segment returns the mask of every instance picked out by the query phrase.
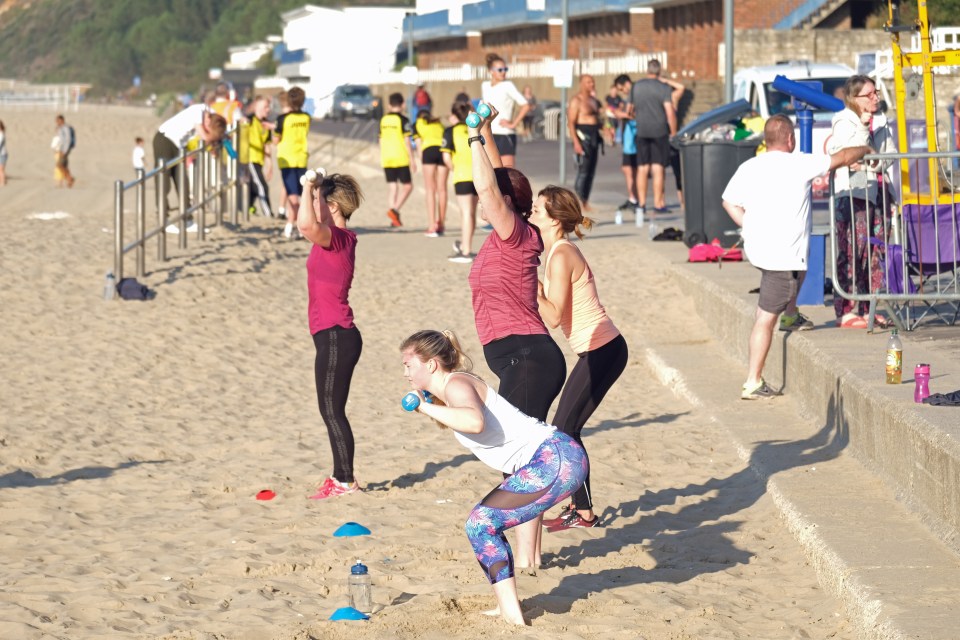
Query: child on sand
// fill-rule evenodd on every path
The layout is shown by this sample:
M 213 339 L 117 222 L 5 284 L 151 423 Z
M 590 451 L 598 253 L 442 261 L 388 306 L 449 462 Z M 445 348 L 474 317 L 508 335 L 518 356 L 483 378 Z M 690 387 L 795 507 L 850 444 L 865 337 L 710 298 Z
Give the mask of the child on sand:
M 145 156 L 144 139 L 141 137 L 135 137 L 135 145 L 132 154 L 132 163 L 135 173 L 140 170 L 145 170 Z
M 277 121 L 275 130 L 277 142 L 277 157 L 287 198 L 286 206 L 287 222 L 284 232 L 285 237 L 290 238 L 298 232 L 296 228 L 298 210 L 300 205 L 302 188 L 299 180 L 306 172 L 308 160 L 308 137 L 311 119 L 310 115 L 302 111 L 306 98 L 304 90 L 296 86 L 290 89 L 287 93 L 291 111 L 280 116 Z
M 425 330 L 411 335 L 400 345 L 404 375 L 422 400 L 416 410 L 452 430 L 456 439 L 484 463 L 509 475 L 472 509 L 466 523 L 466 531 L 478 561 L 492 586 L 499 606 L 488 614 L 502 616 L 505 621 L 519 625 L 526 624 L 518 599 L 512 552 L 505 536 L 505 530 L 536 519 L 552 506 L 561 502 L 582 485 L 589 467 L 584 449 L 568 435 L 523 413 L 478 377 L 468 372 L 469 362 L 453 332 Z M 431 404 L 425 401 L 424 390 L 432 395 Z
M 454 242 L 454 252 L 447 260 L 459 263 L 472 263 L 474 259 L 472 248 L 472 241 L 476 224 L 476 214 L 478 198 L 476 189 L 473 182 L 472 159 L 468 141 L 469 134 L 465 120 L 471 109 L 470 103 L 458 101 L 453 104 L 452 111 L 456 124 L 447 128 L 444 132 L 441 148 L 444 163 L 453 174 L 454 188 L 461 215 L 461 238 Z
M 380 119 L 379 142 L 381 154 L 381 162 L 389 189 L 387 215 L 393 227 L 402 227 L 400 210 L 412 191 L 412 181 L 411 172 L 416 172 L 416 163 L 411 144 L 412 127 L 409 120 L 402 112 L 404 104 L 403 96 L 399 93 L 392 93 L 388 99 L 389 112 Z

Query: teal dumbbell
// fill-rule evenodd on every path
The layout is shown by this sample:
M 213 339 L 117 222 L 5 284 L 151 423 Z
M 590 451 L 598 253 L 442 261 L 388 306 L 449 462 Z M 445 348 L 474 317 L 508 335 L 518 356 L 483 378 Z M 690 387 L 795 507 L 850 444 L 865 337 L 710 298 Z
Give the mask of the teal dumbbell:
M 491 114 L 490 106 L 482 102 L 477 108 L 476 113 L 470 113 L 466 119 L 466 124 L 473 129 L 479 126 L 482 118 L 488 118 Z
M 421 401 L 420 399 L 420 395 L 415 392 L 409 392 L 401 399 L 401 405 L 404 410 L 410 412 L 415 411 L 419 406 Z M 422 391 L 424 398 L 427 403 L 432 403 L 432 395 L 426 391 Z

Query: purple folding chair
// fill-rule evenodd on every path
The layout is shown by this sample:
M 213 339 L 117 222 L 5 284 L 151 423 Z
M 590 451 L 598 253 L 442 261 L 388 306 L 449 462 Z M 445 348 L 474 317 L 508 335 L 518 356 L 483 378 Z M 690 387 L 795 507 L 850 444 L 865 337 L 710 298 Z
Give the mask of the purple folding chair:
M 903 212 L 906 235 L 906 261 L 909 273 L 917 279 L 916 292 L 923 296 L 922 302 L 929 308 L 923 315 L 932 311 L 948 324 L 956 323 L 960 310 L 960 302 L 955 300 L 947 303 L 954 317 L 948 321 L 944 309 L 940 309 L 932 303 L 943 301 L 945 295 L 955 296 L 960 294 L 960 282 L 957 277 L 960 266 L 960 203 L 925 205 L 903 205 Z

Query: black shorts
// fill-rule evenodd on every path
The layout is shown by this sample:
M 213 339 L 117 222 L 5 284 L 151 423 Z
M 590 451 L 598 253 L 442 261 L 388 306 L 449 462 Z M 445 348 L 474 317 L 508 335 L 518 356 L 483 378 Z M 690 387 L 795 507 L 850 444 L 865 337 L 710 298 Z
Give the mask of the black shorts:
M 478 195 L 473 181 L 466 181 L 464 182 L 459 182 L 454 184 L 455 195 Z
M 494 134 L 493 137 L 498 150 L 501 156 L 507 155 L 512 156 L 516 155 L 517 139 L 516 134 Z
M 670 164 L 670 151 L 669 136 L 664 136 L 656 138 L 644 138 L 637 136 L 637 157 L 639 165 L 660 164 L 658 165 L 666 166 Z
M 631 154 L 622 154 L 621 166 L 626 167 L 628 166 L 634 169 L 638 168 L 637 155 L 638 154 L 635 153 Z
M 409 165 L 404 167 L 384 168 L 384 172 L 387 183 L 394 182 L 399 182 L 405 184 L 411 183 L 412 181 L 411 174 Z
M 422 165 L 426 165 L 430 164 L 437 165 L 444 165 L 441 151 L 439 146 L 431 146 L 423 149 L 421 159 Z
M 787 307 L 792 299 L 795 299 L 807 271 L 772 271 L 760 269 L 762 275 L 761 280 L 758 306 L 762 310 L 775 315 L 782 313 Z

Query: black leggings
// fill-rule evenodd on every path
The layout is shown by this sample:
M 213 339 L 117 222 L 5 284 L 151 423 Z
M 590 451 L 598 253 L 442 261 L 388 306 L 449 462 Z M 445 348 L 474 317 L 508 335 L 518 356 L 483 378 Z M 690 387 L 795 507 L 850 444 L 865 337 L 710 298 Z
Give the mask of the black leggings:
M 551 404 L 560 392 L 565 379 L 566 365 L 562 352 L 551 337 L 545 334 L 532 335 L 511 335 L 483 346 L 484 355 L 489 368 L 496 374 L 500 381 L 498 393 L 522 412 L 544 422 Z
M 362 340 L 359 330 L 355 327 L 348 329 L 336 326 L 315 333 L 313 338 L 316 349 L 315 374 L 319 410 L 327 429 L 334 461 L 333 477 L 341 483 L 351 483 L 355 481 L 353 465 L 355 447 L 352 430 L 345 413 L 345 409 L 353 373 L 362 349 Z
M 554 419 L 553 424 L 572 437 L 582 446 L 581 430 L 597 408 L 605 395 L 624 371 L 628 360 L 628 349 L 624 337 L 620 335 L 597 349 L 578 354 L 579 359 L 570 374 L 562 393 Z M 584 483 L 574 494 L 573 499 L 576 510 L 587 510 L 593 507 L 588 474 Z
M 272 217 L 273 213 L 270 205 L 268 184 L 264 177 L 262 164 L 250 162 L 248 163 L 251 195 L 260 201 L 262 214 L 266 216 Z M 251 199 L 251 205 L 254 203 Z

